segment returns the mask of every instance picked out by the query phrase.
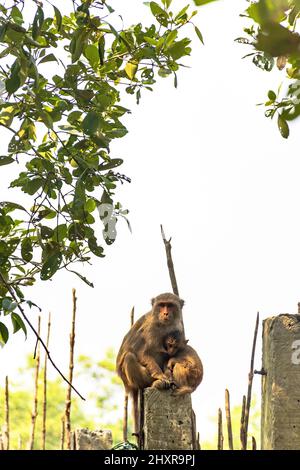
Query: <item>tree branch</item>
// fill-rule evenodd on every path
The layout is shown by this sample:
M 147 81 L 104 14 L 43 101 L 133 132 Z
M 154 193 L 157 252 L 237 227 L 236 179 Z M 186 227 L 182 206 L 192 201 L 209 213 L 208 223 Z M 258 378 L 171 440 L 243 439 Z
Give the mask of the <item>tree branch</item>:
M 7 282 L 4 278 L 1 272 L 0 273 L 0 279 L 4 285 L 5 285 L 13 299 L 14 299 L 21 314 L 28 325 L 42 345 L 47 355 L 50 362 L 55 369 L 67 384 L 71 386 L 74 391 L 81 399 L 85 401 L 85 399 L 71 383 L 67 379 L 56 365 L 52 359 L 49 351 L 46 345 L 26 315 L 17 298 L 14 293 L 13 289 L 12 288 Z

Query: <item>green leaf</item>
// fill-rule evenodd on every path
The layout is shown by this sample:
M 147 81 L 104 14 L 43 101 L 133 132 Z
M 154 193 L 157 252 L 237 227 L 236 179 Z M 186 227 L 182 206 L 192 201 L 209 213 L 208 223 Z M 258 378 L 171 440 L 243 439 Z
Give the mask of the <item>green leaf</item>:
M 273 103 L 276 99 L 276 94 L 273 90 L 269 90 L 268 92 L 268 96 L 269 100 L 273 101 Z
M 13 333 L 15 333 L 21 329 L 22 329 L 25 335 L 26 338 L 27 336 L 27 330 L 25 325 L 21 317 L 17 313 L 13 312 L 11 315 L 11 319 L 13 327 Z
M 39 64 L 47 62 L 54 61 L 58 62 L 58 61 L 54 54 L 51 53 L 46 56 L 41 60 L 40 60 Z
M 85 48 L 84 53 L 85 57 L 88 59 L 89 63 L 94 70 L 98 68 L 100 63 L 98 48 L 97 46 L 93 45 L 89 45 Z
M 99 170 L 101 171 L 111 169 L 119 166 L 123 164 L 123 160 L 121 159 L 111 159 L 107 162 L 101 163 L 100 167 L 99 165 Z
M 300 36 L 296 33 L 289 30 L 280 24 L 272 23 L 263 26 L 260 30 L 257 36 L 257 40 L 255 45 L 257 49 L 265 52 L 275 57 L 293 54 L 297 54 L 299 50 L 300 46 Z
M 104 34 L 100 39 L 98 43 L 98 50 L 99 58 L 101 66 L 105 65 L 104 64 L 105 45 L 105 41 Z
M 101 116 L 97 113 L 93 111 L 90 111 L 86 116 L 83 121 L 82 123 L 82 127 L 84 132 L 89 135 L 96 134 L 97 132 L 101 127 L 102 121 L 103 121 Z
M 49 228 L 51 227 L 45 226 L 41 226 L 40 232 L 41 230 L 41 235 L 42 239 L 48 239 L 52 237 L 53 235 L 53 229 Z
M 201 32 L 197 26 L 195 26 L 195 31 L 198 37 L 204 46 L 204 42 L 203 37 Z
M 93 199 L 88 199 L 85 204 L 84 207 L 85 210 L 90 213 L 94 211 L 96 208 L 96 201 Z
M 166 39 L 165 42 L 165 47 L 167 48 L 171 46 L 174 42 L 177 37 L 178 33 L 178 31 L 177 30 L 173 30 L 168 34 Z
M 194 0 L 195 5 L 198 6 L 207 5 L 205 4 L 211 3 L 217 0 Z
M 103 257 L 103 251 L 104 251 L 102 247 L 97 244 L 97 242 L 96 237 L 90 237 L 88 241 L 88 245 L 92 253 L 99 257 Z
M 6 165 L 11 163 L 15 161 L 12 157 L 8 156 L 0 156 L 0 166 Z
M 138 62 L 133 60 L 130 60 L 126 65 L 124 69 L 126 73 L 130 80 L 133 80 L 137 71 L 138 67 Z
M 63 241 L 66 237 L 67 238 L 68 233 L 67 226 L 66 224 L 61 224 L 56 227 L 55 228 L 53 231 L 52 239 L 57 242 L 59 243 Z
M 21 210 L 27 212 L 25 208 L 22 206 L 16 203 L 8 201 L 2 201 L 4 202 L 0 202 L 0 208 L 4 210 L 6 214 L 15 210 Z
M 162 0 L 163 5 L 166 7 L 167 10 L 170 6 L 172 2 L 172 0 Z
M 33 248 L 31 239 L 28 237 L 26 238 L 24 238 L 21 243 L 21 254 L 24 261 L 29 262 L 32 260 L 33 254 Z
M 9 336 L 9 333 L 7 328 L 1 321 L 0 324 L 0 341 L 2 344 L 6 344 L 8 340 Z
M 20 78 L 21 65 L 18 59 L 17 59 L 12 66 L 11 70 L 11 74 L 10 76 L 5 82 L 6 89 L 9 94 L 11 94 L 18 90 L 21 84 L 21 76 Z
M 255 65 L 263 70 L 267 71 L 271 71 L 274 65 L 274 60 L 271 56 L 264 54 L 265 55 L 257 53 L 253 58 L 253 62 Z
M 44 20 L 44 13 L 43 9 L 39 6 L 35 15 L 32 27 L 32 38 L 36 40 L 40 34 L 40 32 L 42 28 Z
M 289 127 L 286 120 L 279 114 L 278 115 L 278 127 L 281 134 L 283 138 L 287 139 L 289 136 Z
M 53 5 L 54 10 L 55 12 L 55 16 L 57 28 L 57 29 L 60 33 L 62 26 L 62 16 L 58 8 Z
M 61 253 L 57 253 L 50 256 L 43 265 L 40 275 L 41 280 L 47 280 L 51 278 L 59 268 L 61 264 L 62 260 L 62 255 Z
M 176 21 L 182 18 L 186 13 L 189 7 L 189 5 L 186 5 L 183 9 L 182 7 L 182 11 L 181 9 L 180 12 L 176 15 L 174 20 Z

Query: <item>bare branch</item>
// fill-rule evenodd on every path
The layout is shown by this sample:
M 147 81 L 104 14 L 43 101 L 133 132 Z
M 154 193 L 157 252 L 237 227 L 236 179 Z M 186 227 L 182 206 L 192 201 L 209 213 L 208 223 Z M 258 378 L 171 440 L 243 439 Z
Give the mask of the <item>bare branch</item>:
M 47 354 L 48 358 L 48 359 L 52 365 L 59 374 L 67 384 L 69 384 L 78 396 L 83 400 L 85 400 L 85 399 L 72 384 L 70 384 L 68 380 L 56 365 L 52 359 L 49 351 L 46 345 L 42 339 L 38 334 L 36 330 L 26 315 L 23 309 L 14 293 L 13 289 L 12 288 L 6 281 L 3 276 L 1 272 L 0 273 L 0 278 L 1 282 L 5 285 L 13 299 L 14 299 L 21 314 L 28 325 L 38 339 L 42 345 Z
M 38 345 L 36 357 L 35 375 L 34 390 L 34 397 L 32 413 L 31 418 L 31 430 L 29 446 L 29 450 L 33 450 L 34 448 L 35 427 L 38 411 L 38 381 L 39 377 L 40 355 L 40 345 L 38 342 Z M 39 315 L 38 320 L 38 336 L 40 336 L 41 317 Z

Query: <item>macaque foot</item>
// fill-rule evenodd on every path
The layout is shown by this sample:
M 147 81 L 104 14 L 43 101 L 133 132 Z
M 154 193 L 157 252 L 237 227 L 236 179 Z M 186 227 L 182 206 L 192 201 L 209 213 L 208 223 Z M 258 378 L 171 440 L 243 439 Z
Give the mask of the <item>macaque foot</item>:
M 157 379 L 159 380 L 155 380 L 152 384 L 151 387 L 161 390 L 166 390 L 171 388 L 171 382 L 169 380 L 163 379 Z

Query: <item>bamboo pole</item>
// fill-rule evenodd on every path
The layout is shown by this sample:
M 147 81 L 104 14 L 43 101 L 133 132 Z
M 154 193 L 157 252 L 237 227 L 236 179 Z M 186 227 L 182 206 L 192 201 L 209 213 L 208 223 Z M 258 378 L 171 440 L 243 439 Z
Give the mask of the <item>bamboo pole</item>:
M 123 440 L 124 442 L 128 442 L 128 394 L 125 390 L 124 406 L 123 425 Z M 135 309 L 136 308 L 132 307 L 130 315 L 130 321 L 131 327 L 133 326 L 134 322 L 134 315 Z
M 6 376 L 5 379 L 5 419 L 4 440 L 5 451 L 10 449 L 10 424 L 9 417 L 10 413 L 9 404 L 9 385 L 8 376 Z
M 240 434 L 241 450 L 245 450 L 245 446 L 244 427 L 245 411 L 246 401 L 246 397 L 244 394 L 242 402 L 241 418 L 240 425 Z
M 247 441 L 248 429 L 250 410 L 251 405 L 251 401 L 252 385 L 254 373 L 254 363 L 256 344 L 258 330 L 259 324 L 259 313 L 258 311 L 257 315 L 254 333 L 252 349 L 250 365 L 250 371 L 248 375 L 248 384 L 247 397 L 245 411 L 244 424 L 243 422 L 244 428 L 244 433 L 243 431 L 244 439 L 244 450 L 248 449 L 247 448 Z
M 35 376 L 34 383 L 34 398 L 32 411 L 31 418 L 31 429 L 29 445 L 29 450 L 33 450 L 34 448 L 34 442 L 36 422 L 38 411 L 38 381 L 39 377 L 40 357 L 40 345 L 38 340 L 36 341 L 38 341 L 36 356 Z M 38 336 L 40 336 L 41 322 L 41 318 L 39 315 L 38 320 Z
M 72 292 L 73 305 L 72 322 L 70 338 L 70 346 L 69 369 L 69 381 L 70 385 L 68 385 L 66 398 L 65 415 L 65 426 L 66 446 L 68 450 L 71 450 L 71 389 L 71 385 L 73 380 L 74 360 L 75 331 L 76 309 L 77 298 L 76 297 L 76 291 L 73 287 Z
M 48 357 L 46 353 L 45 356 L 44 362 L 43 381 L 43 406 L 42 427 L 42 450 L 45 450 L 46 440 L 46 430 L 47 408 L 47 367 Z M 49 312 L 48 320 L 47 335 L 46 343 L 47 349 L 49 346 L 50 331 L 51 325 L 51 315 Z
M 226 418 L 227 424 L 228 438 L 228 442 L 229 450 L 233 450 L 233 444 L 232 425 L 231 420 L 230 401 L 230 395 L 228 389 L 226 389 L 225 392 L 225 402 Z
M 223 442 L 224 440 L 222 428 L 222 411 L 220 407 L 218 410 L 218 445 L 217 449 L 219 450 L 223 450 Z

